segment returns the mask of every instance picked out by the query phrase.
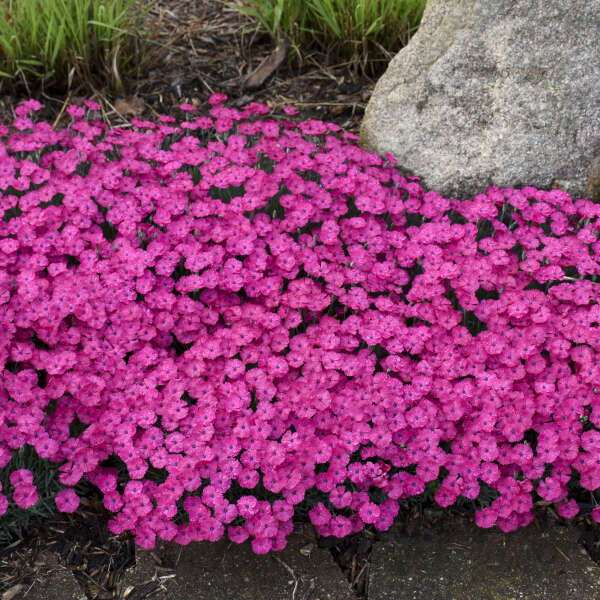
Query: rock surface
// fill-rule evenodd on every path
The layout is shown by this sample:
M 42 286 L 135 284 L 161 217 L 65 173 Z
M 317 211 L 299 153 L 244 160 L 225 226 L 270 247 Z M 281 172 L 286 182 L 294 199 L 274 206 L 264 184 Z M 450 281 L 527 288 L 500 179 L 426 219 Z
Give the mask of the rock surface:
M 391 152 L 406 171 L 421 178 L 423 185 L 448 197 L 466 198 L 485 191 L 488 185 L 511 187 L 533 186 L 543 189 L 558 187 L 577 197 L 584 197 L 594 185 L 593 164 L 600 153 L 600 0 L 429 0 L 420 27 L 407 46 L 392 59 L 386 72 L 378 82 L 368 104 L 361 128 L 361 144 L 367 149 L 382 155 Z
M 526 528 L 505 534 L 498 530 L 483 530 L 469 522 L 457 518 L 447 522 L 447 527 L 434 531 L 422 531 L 409 536 L 395 526 L 373 547 L 368 592 L 369 600 L 506 600 L 580 600 L 600 597 L 600 567 L 592 561 L 577 541 L 580 532 L 575 527 L 555 524 L 537 527 L 533 524 Z

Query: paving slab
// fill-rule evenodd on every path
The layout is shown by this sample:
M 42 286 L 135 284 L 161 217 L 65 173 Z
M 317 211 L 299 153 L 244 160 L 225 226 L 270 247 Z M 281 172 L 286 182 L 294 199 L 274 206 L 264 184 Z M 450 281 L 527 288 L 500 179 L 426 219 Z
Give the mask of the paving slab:
M 238 545 L 226 539 L 215 542 L 193 542 L 186 546 L 161 541 L 152 552 L 136 548 L 136 566 L 127 572 L 120 585 L 128 600 L 143 596 L 142 590 L 156 589 L 152 596 L 152 600 L 354 600 L 350 585 L 328 551 L 317 546 L 314 528 L 309 524 L 297 523 L 285 549 L 265 555 L 253 554 L 249 541 Z
M 396 523 L 373 547 L 369 577 L 368 600 L 589 600 L 600 598 L 600 568 L 577 542 L 580 532 L 573 526 L 533 524 L 526 528 L 505 534 L 498 530 L 483 530 L 470 521 L 454 518 L 448 525 L 429 530 L 421 530 L 409 535 Z

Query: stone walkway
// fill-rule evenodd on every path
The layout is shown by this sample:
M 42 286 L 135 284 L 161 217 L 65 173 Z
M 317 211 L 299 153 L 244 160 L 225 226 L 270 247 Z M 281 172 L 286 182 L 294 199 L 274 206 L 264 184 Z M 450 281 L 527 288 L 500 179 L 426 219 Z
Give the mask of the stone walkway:
M 367 592 L 368 600 L 592 600 L 600 597 L 600 568 L 577 542 L 580 532 L 576 527 L 557 523 L 541 526 L 534 524 L 525 529 L 508 534 L 493 530 L 483 530 L 466 521 L 453 517 L 430 529 L 422 529 L 409 534 L 396 525 L 375 543 L 370 558 Z M 194 543 L 184 547 L 167 542 L 151 551 L 136 550 L 136 564 L 120 583 L 117 598 L 125 600 L 318 600 L 356 600 L 346 579 L 328 550 L 318 548 L 312 526 L 299 523 L 284 551 L 263 556 L 253 555 L 248 542 L 238 546 L 225 540 L 215 543 Z M 45 581 L 37 582 L 30 590 L 19 590 L 11 597 L 0 596 L 0 600 L 87 600 L 70 572 L 55 562 Z
M 287 547 L 280 552 L 267 555 L 257 555 L 252 552 L 249 542 L 239 545 L 224 540 L 214 543 L 194 543 L 184 547 L 169 543 L 157 548 L 153 554 L 148 552 L 136 552 L 136 557 L 141 559 L 128 578 L 121 583 L 123 588 L 142 585 L 153 577 L 157 561 L 175 568 L 175 577 L 164 580 L 165 590 L 151 599 L 162 600 L 293 600 L 353 600 L 351 589 L 328 550 L 317 548 L 312 525 L 300 523 L 296 532 L 289 538 Z

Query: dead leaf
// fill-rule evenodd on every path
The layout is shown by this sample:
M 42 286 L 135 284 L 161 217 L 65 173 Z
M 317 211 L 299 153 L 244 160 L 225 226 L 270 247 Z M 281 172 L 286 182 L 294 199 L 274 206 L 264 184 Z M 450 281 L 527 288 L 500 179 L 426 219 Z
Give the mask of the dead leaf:
M 199 39 L 204 42 L 210 45 L 215 45 L 215 41 L 213 37 L 206 35 L 199 35 L 198 38 Z
M 259 66 L 251 73 L 247 76 L 243 82 L 243 87 L 252 89 L 261 87 L 266 80 L 284 61 L 291 42 L 286 36 L 282 41 L 276 51 L 261 62 Z
M 22 584 L 16 584 L 10 588 L 5 591 L 2 595 L 1 600 L 13 600 L 21 591 L 25 586 Z
M 137 117 L 142 114 L 145 105 L 143 99 L 137 96 L 132 97 L 128 99 L 120 98 L 116 100 L 114 106 L 117 111 L 122 115 L 132 115 Z

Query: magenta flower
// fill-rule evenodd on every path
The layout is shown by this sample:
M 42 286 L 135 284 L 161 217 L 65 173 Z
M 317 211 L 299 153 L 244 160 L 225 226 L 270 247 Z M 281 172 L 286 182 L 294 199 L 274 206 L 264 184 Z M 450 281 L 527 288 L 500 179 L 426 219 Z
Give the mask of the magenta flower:
M 226 100 L 227 100 L 227 95 L 219 93 L 214 93 L 209 97 L 208 102 L 209 104 L 214 105 L 218 105 L 222 103 Z
M 84 109 L 78 105 L 72 104 L 67 107 L 66 111 L 69 116 L 74 119 L 80 119 L 84 117 L 85 113 Z
M 233 542 L 238 544 L 242 543 L 248 539 L 249 535 L 245 528 L 242 526 L 236 526 L 230 525 L 227 530 L 229 539 Z
M 572 499 L 565 502 L 559 503 L 557 507 L 558 513 L 562 518 L 571 519 L 579 513 L 579 507 L 577 503 L 574 499 Z
M 13 495 L 13 499 L 16 504 L 23 509 L 27 509 L 37 504 L 39 498 L 36 487 L 34 485 L 26 484 L 21 484 L 16 486 Z
M 254 538 L 251 542 L 251 546 L 254 553 L 259 554 L 266 554 L 272 549 L 273 543 L 270 538 Z
M 9 482 L 15 487 L 30 485 L 32 485 L 34 481 L 33 473 L 28 469 L 17 469 L 12 472 L 9 477 Z
M 39 101 L 33 99 L 25 101 L 18 105 L 15 109 L 15 114 L 20 117 L 20 116 L 24 116 L 28 114 L 32 111 L 38 111 L 42 106 Z
M 142 548 L 148 550 L 152 550 L 155 546 L 155 542 L 156 536 L 155 532 L 149 529 L 145 528 L 137 531 L 135 537 L 135 543 Z
M 91 99 L 87 99 L 83 100 L 84 105 L 89 109 L 89 110 L 94 111 L 100 110 L 100 105 L 95 101 Z
M 68 488 L 58 492 L 55 498 L 55 502 L 57 507 L 59 511 L 67 513 L 72 513 L 76 511 L 79 505 L 80 501 L 79 497 L 72 489 Z

